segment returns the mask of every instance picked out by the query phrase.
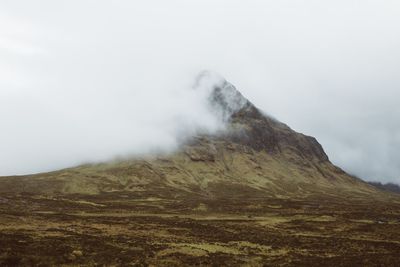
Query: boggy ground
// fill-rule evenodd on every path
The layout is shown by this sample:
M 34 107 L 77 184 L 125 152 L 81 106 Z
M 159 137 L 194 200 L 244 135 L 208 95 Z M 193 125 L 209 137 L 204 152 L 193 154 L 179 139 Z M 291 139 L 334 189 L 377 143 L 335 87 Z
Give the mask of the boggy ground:
M 0 266 L 7 266 L 212 266 L 400 266 L 400 203 L 371 202 L 333 198 L 284 199 L 254 198 L 207 198 L 194 195 L 173 199 L 135 193 L 115 192 L 90 196 L 86 195 L 50 196 L 28 194 L 8 195 L 3 193 L 0 197 Z

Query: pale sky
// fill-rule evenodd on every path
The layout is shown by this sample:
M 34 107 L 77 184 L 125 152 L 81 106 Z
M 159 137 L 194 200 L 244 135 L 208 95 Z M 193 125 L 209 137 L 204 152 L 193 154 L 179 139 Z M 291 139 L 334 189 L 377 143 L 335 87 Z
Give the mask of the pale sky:
M 400 74 L 400 1 L 326 1 L 208 0 L 84 1 L 2 0 L 0 4 L 0 175 L 24 174 L 68 167 L 87 161 L 105 160 L 121 155 L 144 153 L 156 149 L 167 150 L 175 147 L 177 136 L 186 135 L 198 128 L 213 130 L 218 128 L 217 123 L 204 107 L 201 96 L 191 88 L 197 73 L 206 69 L 218 72 L 237 87 L 255 105 L 298 131 L 317 138 L 333 162 L 347 171 L 368 180 L 388 181 L 400 183 Z

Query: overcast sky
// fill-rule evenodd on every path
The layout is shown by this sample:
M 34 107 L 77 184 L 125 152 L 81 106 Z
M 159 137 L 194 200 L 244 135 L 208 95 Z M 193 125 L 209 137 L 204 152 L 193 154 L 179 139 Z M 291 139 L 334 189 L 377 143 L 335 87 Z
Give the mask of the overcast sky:
M 176 136 L 201 128 L 215 130 L 219 125 L 203 106 L 201 94 L 191 90 L 196 74 L 205 69 L 216 71 L 232 83 L 254 104 L 298 131 L 314 136 L 320 141 L 333 162 L 351 173 L 369 180 L 400 182 L 400 15 L 400 1 L 313 1 L 219 0 L 73 1 L 41 1 L 1 0 L 0 5 L 0 175 L 24 174 L 72 166 L 87 161 L 105 160 L 118 155 L 147 152 L 154 149 L 172 149 L 176 144 Z

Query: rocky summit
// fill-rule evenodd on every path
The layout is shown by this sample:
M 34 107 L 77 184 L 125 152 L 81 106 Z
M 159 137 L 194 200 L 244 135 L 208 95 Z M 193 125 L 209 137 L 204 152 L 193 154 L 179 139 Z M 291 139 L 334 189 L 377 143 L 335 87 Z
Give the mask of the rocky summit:
M 299 133 L 261 111 L 248 100 L 229 82 L 206 71 L 198 77 L 195 87 L 207 87 L 208 108 L 220 119 L 223 129 L 215 133 L 200 132 L 184 141 L 176 151 L 167 154 L 149 155 L 145 157 L 85 165 L 48 173 L 0 178 L 0 266 L 54 265 L 89 266 L 285 266 L 335 265 L 348 266 L 395 266 L 399 264 L 398 253 L 400 249 L 400 196 L 386 191 L 382 191 L 345 172 L 331 162 L 316 138 Z

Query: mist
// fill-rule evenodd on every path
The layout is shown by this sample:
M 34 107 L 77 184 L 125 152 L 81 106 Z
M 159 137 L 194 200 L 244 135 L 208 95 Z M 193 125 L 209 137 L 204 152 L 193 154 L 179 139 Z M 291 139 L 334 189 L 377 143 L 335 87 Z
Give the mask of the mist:
M 101 161 L 120 156 L 141 154 L 156 150 L 171 151 L 177 147 L 179 139 L 200 130 L 213 132 L 221 128 L 221 123 L 207 108 L 204 90 L 194 87 L 196 76 L 203 70 L 213 70 L 222 75 L 259 108 L 286 123 L 294 129 L 317 138 L 323 146 L 332 161 L 349 172 L 368 180 L 400 183 L 400 112 L 398 106 L 400 79 L 398 72 L 400 68 L 400 4 L 395 1 L 230 1 L 226 0 L 202 1 L 34 1 L 17 1 L 1 1 L 0 13 L 0 175 L 26 174 L 63 168 L 89 161 Z

